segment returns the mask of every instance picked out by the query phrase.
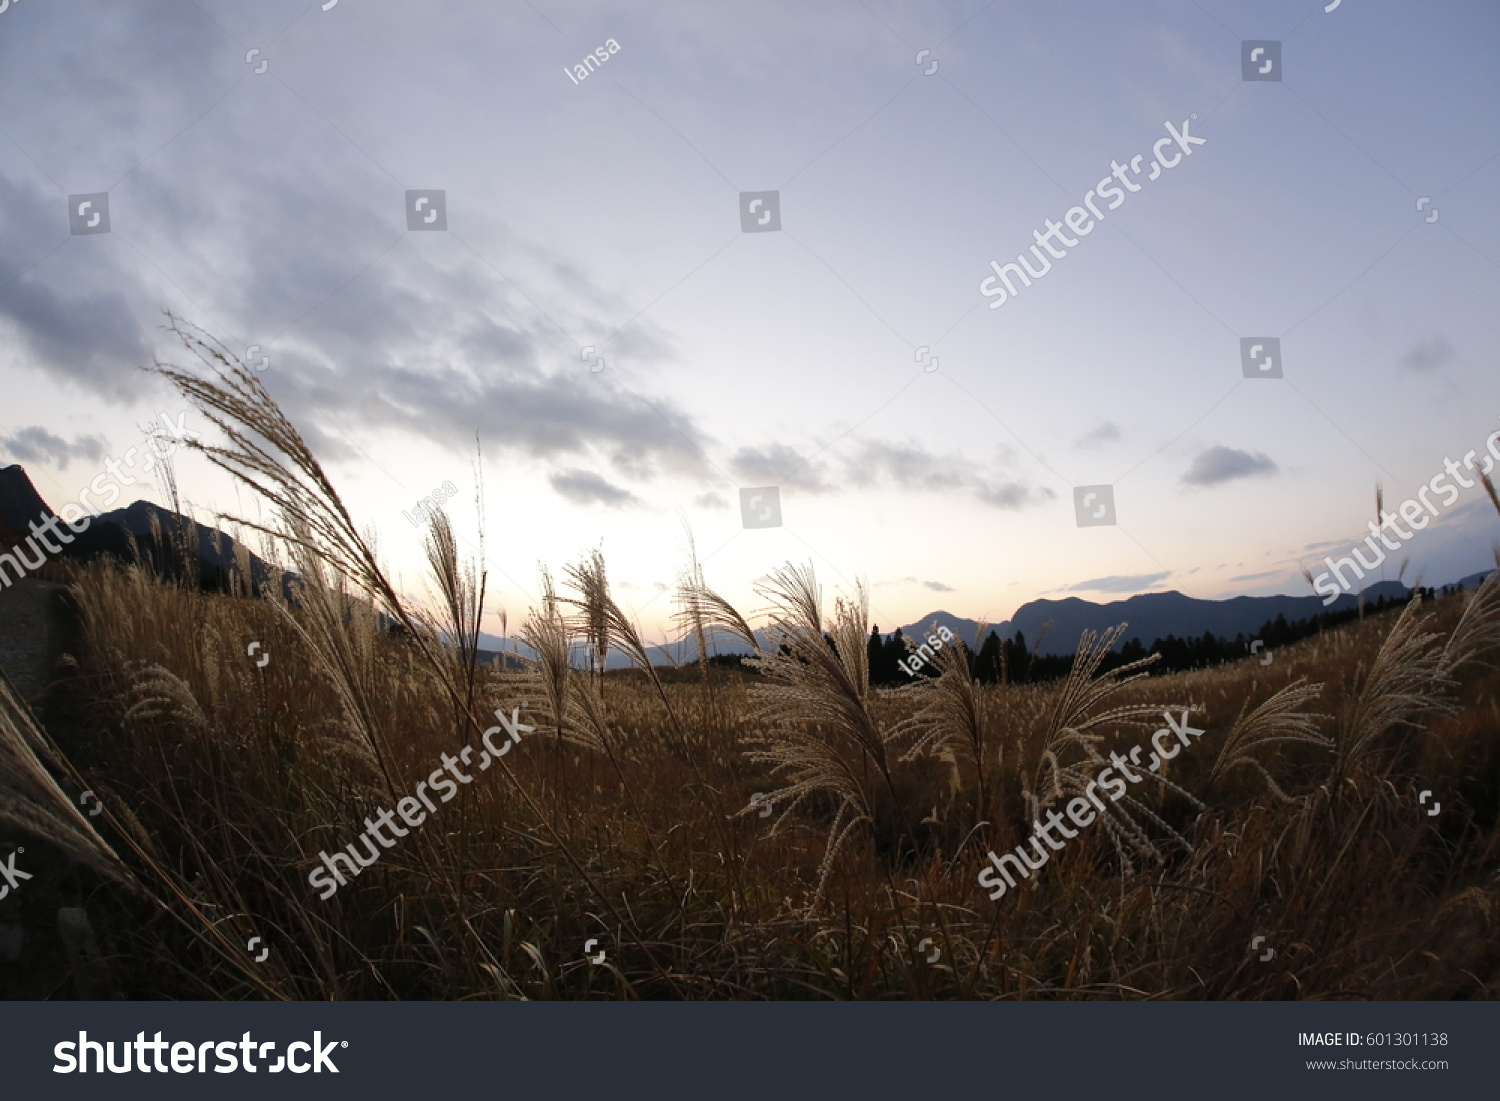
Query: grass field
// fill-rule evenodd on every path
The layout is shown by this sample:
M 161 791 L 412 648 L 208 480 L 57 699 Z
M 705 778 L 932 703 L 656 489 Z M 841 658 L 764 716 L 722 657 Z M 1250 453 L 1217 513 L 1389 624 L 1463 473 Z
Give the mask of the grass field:
M 691 561 L 677 597 L 685 637 L 771 631 L 754 674 L 700 663 L 660 674 L 610 593 L 603 558 L 591 553 L 543 582 L 547 597 L 518 633 L 541 657 L 520 673 L 483 666 L 476 657 L 483 571 L 461 563 L 445 517 L 434 521 L 428 553 L 444 608 L 424 614 L 397 595 L 319 466 L 252 375 L 216 358 L 217 380 L 166 373 L 229 433 L 229 445 L 204 451 L 281 511 L 274 533 L 307 586 L 295 605 L 203 591 L 135 569 L 88 567 L 72 575 L 81 640 L 66 697 L 44 734 L 13 704 L 0 711 L 7 767 L 0 813 L 90 871 L 89 899 L 117 992 L 132 998 L 833 998 L 1489 998 L 1500 994 L 1500 678 L 1490 666 L 1500 637 L 1500 584 L 1376 616 L 1258 658 L 1191 673 L 1151 677 L 1149 667 L 1099 674 L 1097 662 L 1116 636 L 1087 639 L 1065 681 L 979 687 L 959 646 L 939 651 L 937 676 L 898 690 L 870 689 L 865 665 L 866 609 L 857 591 L 827 604 L 809 568 L 789 566 L 762 581 L 763 611 L 746 617 L 715 595 Z M 1023 844 L 1034 820 L 1082 793 L 1114 751 L 1144 743 L 1170 710 L 1206 732 L 997 902 L 976 882 L 987 855 Z M 515 708 L 532 730 L 467 782 L 331 897 L 321 899 L 308 874 L 460 753 Z M 83 818 L 64 789 L 93 789 L 105 812 Z M 629 672 L 592 672 L 607 649 L 636 658 Z M 263 668 L 245 657 L 251 639 L 273 657 Z M 271 953 L 259 963 L 245 946 L 258 935 Z

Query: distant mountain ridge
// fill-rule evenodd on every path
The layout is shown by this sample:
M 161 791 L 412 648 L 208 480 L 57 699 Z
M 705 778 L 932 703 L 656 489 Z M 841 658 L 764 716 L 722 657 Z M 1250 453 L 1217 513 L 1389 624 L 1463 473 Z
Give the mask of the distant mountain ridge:
M 1012 618 L 985 628 L 1007 640 L 1020 630 L 1027 644 L 1045 657 L 1074 654 L 1083 630 L 1102 632 L 1123 622 L 1128 625 L 1115 649 L 1134 638 L 1149 648 L 1154 642 L 1172 635 L 1180 639 L 1199 638 L 1207 632 L 1229 641 L 1241 634 L 1250 637 L 1280 615 L 1290 624 L 1327 612 L 1340 612 L 1355 608 L 1359 597 L 1347 593 L 1325 607 L 1321 596 L 1243 596 L 1217 601 L 1190 597 L 1175 591 L 1140 594 L 1119 601 L 1098 603 L 1076 598 L 1034 600 L 1020 607 Z M 945 627 L 972 647 L 979 622 L 939 609 L 899 629 L 905 637 L 919 640 L 936 626 Z M 1404 600 L 1412 591 L 1401 582 L 1385 581 L 1368 586 L 1362 593 L 1367 604 L 1384 597 Z M 657 664 L 690 661 L 695 657 L 691 644 L 677 643 L 668 647 L 648 646 Z M 489 634 L 481 635 L 481 645 L 489 652 L 532 654 L 524 644 Z M 720 654 L 745 653 L 744 645 L 727 635 L 720 635 L 710 650 Z M 1451 583 L 1463 588 L 1475 587 L 1492 571 L 1482 571 Z M 631 663 L 621 654 L 612 651 L 606 668 L 627 668 Z M 765 633 L 756 631 L 757 638 L 765 644 Z M 895 631 L 880 632 L 887 640 Z
M 54 514 L 45 501 L 36 490 L 22 467 L 17 464 L 0 469 L 0 526 L 10 538 L 24 540 L 30 533 L 28 523 L 39 519 L 44 520 Z
M 1046 656 L 1075 653 L 1083 630 L 1102 631 L 1127 622 L 1121 643 L 1137 637 L 1148 648 L 1154 640 L 1172 635 L 1179 638 L 1200 637 L 1206 632 L 1231 640 L 1240 633 L 1250 637 L 1266 623 L 1282 615 L 1289 624 L 1325 612 L 1339 612 L 1356 607 L 1358 596 L 1346 593 L 1325 607 L 1322 596 L 1241 596 L 1219 601 L 1193 598 L 1174 590 L 1141 594 L 1103 604 L 1076 598 L 1033 600 L 1021 606 L 1011 619 L 988 628 L 1009 640 L 1020 630 L 1029 646 Z M 900 629 L 904 636 L 922 638 L 936 621 L 972 646 L 979 623 L 938 610 Z M 1399 581 L 1380 581 L 1362 590 L 1366 603 L 1381 597 L 1404 598 L 1412 591 Z M 1489 570 L 1463 578 L 1455 584 L 1468 588 L 1478 584 Z
M 77 534 L 60 522 L 58 528 L 71 536 L 71 541 L 54 540 L 62 545 L 61 553 L 52 557 L 80 562 L 104 554 L 129 562 L 141 551 L 159 560 L 166 549 L 157 545 L 157 536 L 169 541 L 180 525 L 190 525 L 191 541 L 194 545 L 202 578 L 220 582 L 240 569 L 236 540 L 225 533 L 142 499 L 124 508 L 115 509 L 92 518 L 87 529 Z M 21 465 L 0 468 L 0 548 L 32 537 L 30 524 L 57 515 L 36 490 Z M 280 570 L 246 550 L 252 591 L 259 593 L 266 584 L 279 576 L 284 595 L 289 595 L 295 575 Z

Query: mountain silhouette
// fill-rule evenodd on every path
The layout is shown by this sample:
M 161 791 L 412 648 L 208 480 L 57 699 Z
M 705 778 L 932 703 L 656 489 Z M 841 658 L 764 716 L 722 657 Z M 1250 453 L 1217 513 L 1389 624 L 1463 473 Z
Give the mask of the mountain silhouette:
M 22 467 L 17 464 L 0 469 L 0 525 L 8 543 L 24 540 L 30 533 L 28 525 L 30 521 L 43 520 L 52 515 L 51 510 L 36 490 Z
M 189 571 L 206 588 L 229 592 L 241 569 L 236 541 L 229 535 L 147 501 L 138 500 L 128 506 L 94 516 L 86 530 L 76 534 L 60 522 L 58 529 L 72 536 L 71 542 L 55 539 L 63 549 L 52 558 L 88 562 L 104 555 L 125 563 L 148 561 L 161 572 L 177 577 Z M 0 469 L 0 545 L 8 547 L 32 537 L 31 525 L 57 515 L 36 490 L 22 466 L 14 465 Z M 279 570 L 252 553 L 247 553 L 250 592 L 259 595 L 279 577 L 283 595 L 291 597 L 295 575 Z
M 1074 597 L 1059 600 L 1038 599 L 1022 605 L 1010 619 L 991 628 L 1003 638 L 1012 638 L 1018 630 L 1024 634 L 1028 646 L 1047 656 L 1075 653 L 1083 630 L 1099 632 L 1127 622 L 1121 643 L 1137 637 L 1148 647 L 1154 640 L 1172 635 L 1179 638 L 1198 637 L 1207 632 L 1229 640 L 1240 634 L 1251 636 L 1267 622 L 1282 616 L 1290 623 L 1325 612 L 1339 612 L 1356 606 L 1358 597 L 1347 593 L 1325 607 L 1322 596 L 1241 596 L 1219 601 L 1192 598 L 1174 590 L 1134 595 L 1126 599 L 1102 604 Z M 923 638 L 934 621 L 958 635 L 965 643 L 973 645 L 978 622 L 938 610 L 900 629 L 906 637 Z M 1380 597 L 1403 598 L 1411 591 L 1399 581 L 1382 581 L 1362 590 L 1367 603 Z M 1480 573 L 1463 580 L 1473 583 L 1487 575 Z

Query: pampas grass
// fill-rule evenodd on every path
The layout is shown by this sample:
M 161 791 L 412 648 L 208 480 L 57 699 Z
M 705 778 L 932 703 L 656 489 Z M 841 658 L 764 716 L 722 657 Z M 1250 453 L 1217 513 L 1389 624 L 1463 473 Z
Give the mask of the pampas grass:
M 858 826 L 874 822 L 879 794 L 887 795 L 897 821 L 906 829 L 903 807 L 892 777 L 892 752 L 899 728 L 883 726 L 870 710 L 866 641 L 869 631 L 867 594 L 860 584 L 851 596 L 836 598 L 834 617 L 825 634 L 821 591 L 811 564 L 778 568 L 756 590 L 768 603 L 768 646 L 751 662 L 768 683 L 753 690 L 756 714 L 774 724 L 769 733 L 750 737 L 749 760 L 771 766 L 772 774 L 784 777 L 782 786 L 766 794 L 765 801 L 784 806 L 783 816 L 815 797 L 830 797 L 837 803 L 813 899 L 820 899 L 836 857 Z
M 919 679 L 905 689 L 915 696 L 920 708 L 906 723 L 912 732 L 911 743 L 901 759 L 906 762 L 930 754 L 952 765 L 955 789 L 963 789 L 967 770 L 972 794 L 970 822 L 976 827 L 989 816 L 991 773 L 1003 765 L 1003 746 L 994 735 L 983 690 L 972 674 L 972 653 L 958 638 L 937 651 L 932 662 L 938 676 Z M 981 620 L 975 631 L 974 652 L 980 647 L 989 625 Z M 994 762 L 988 760 L 993 753 L 999 755 Z
M 482 562 L 463 563 L 449 517 L 435 517 L 426 543 L 431 609 L 399 594 L 311 451 L 253 376 L 204 334 L 178 328 L 209 373 L 161 368 L 225 433 L 199 450 L 273 507 L 257 530 L 302 576 L 293 599 L 206 595 L 140 567 L 79 569 L 72 585 L 83 642 L 72 687 L 85 703 L 93 761 L 79 770 L 0 692 L 0 812 L 135 891 L 101 892 L 131 996 L 309 998 L 835 998 L 1500 997 L 1500 965 L 1491 934 L 1500 918 L 1500 831 L 1494 820 L 1500 588 L 1410 605 L 1280 649 L 1272 668 L 1253 660 L 1153 677 L 1149 659 L 1102 672 L 1125 627 L 1083 637 L 1068 677 L 1050 683 L 979 686 L 962 643 L 938 651 L 932 676 L 891 691 L 869 685 L 865 588 L 836 596 L 830 613 L 812 566 L 786 564 L 755 586 L 765 606 L 747 617 L 710 587 L 694 554 L 680 580 L 675 618 L 699 668 L 662 669 L 613 594 L 598 550 L 550 575 L 518 635 L 530 651 L 520 670 L 482 665 L 477 639 L 486 586 Z M 1207 731 L 1190 749 L 1130 791 L 1034 883 L 992 904 L 976 882 L 980 852 L 1087 789 L 1114 753 L 1142 743 L 1169 710 Z M 493 709 L 522 708 L 538 730 L 326 902 L 308 888 L 309 869 L 489 725 Z M 90 824 L 63 797 L 55 777 L 106 789 L 109 813 Z M 1263 928 L 1283 931 L 1278 968 L 1247 966 L 1245 944 Z M 726 636 L 749 653 L 749 672 L 709 665 L 709 649 Z M 1442 789 L 1444 816 L 1429 822 L 1408 804 L 1417 788 Z M 249 933 L 276 938 L 272 959 L 252 966 L 243 948 Z M 943 964 L 929 967 L 913 950 L 925 935 L 943 946 Z M 588 937 L 609 945 L 604 967 L 582 958 Z M 273 655 L 263 669 L 244 655 L 251 638 Z M 611 652 L 625 653 L 633 668 L 605 673 Z
M 792 566 L 768 579 L 761 673 L 715 675 L 722 706 L 749 755 L 695 742 L 686 757 L 654 684 L 639 670 L 612 674 L 562 673 L 570 648 L 588 644 L 560 603 L 533 608 L 533 644 L 549 622 L 566 739 L 549 725 L 509 756 L 515 780 L 490 776 L 466 789 L 462 824 L 453 807 L 325 904 L 310 897 L 303 876 L 321 848 L 339 847 L 386 787 L 344 693 L 371 692 L 376 736 L 400 791 L 453 744 L 452 698 L 411 639 L 382 634 L 372 613 L 350 611 L 332 583 L 285 607 L 192 593 L 136 570 L 88 572 L 77 584 L 92 642 L 82 659 L 112 730 L 109 762 L 125 864 L 162 893 L 179 926 L 144 925 L 135 954 L 158 961 L 150 981 L 196 997 L 236 989 L 271 997 L 1285 997 L 1298 992 L 1240 964 L 1254 928 L 1295 929 L 1317 955 L 1293 960 L 1302 996 L 1355 988 L 1375 997 L 1499 993 L 1482 940 L 1432 941 L 1500 915 L 1500 885 L 1478 874 L 1500 847 L 1477 823 L 1457 849 L 1434 849 L 1378 786 L 1351 788 L 1341 809 L 1297 793 L 1334 769 L 1332 738 L 1369 694 L 1396 686 L 1377 659 L 1422 636 L 1436 667 L 1470 654 L 1454 692 L 1487 672 L 1491 598 L 1440 600 L 1422 630 L 1393 612 L 1284 649 L 1271 669 L 1252 661 L 1154 679 L 1143 666 L 1100 674 L 1112 633 L 1085 639 L 1066 681 L 986 688 L 967 678 L 968 654 L 954 644 L 935 678 L 895 691 L 870 689 L 843 658 L 865 636 L 858 591 L 823 618 L 813 571 Z M 973 882 L 981 862 L 970 836 L 1004 833 L 1077 791 L 1168 708 L 1209 731 L 1159 784 L 1142 785 L 1031 889 L 990 904 Z M 992 791 L 988 820 L 953 814 L 924 824 L 921 845 L 894 805 L 939 803 L 956 767 L 964 793 L 976 786 L 980 761 Z M 1408 733 L 1460 768 L 1489 737 L 1482 721 L 1427 712 Z M 240 922 L 278 931 L 278 969 L 247 986 Z M 748 649 L 752 623 L 704 587 L 679 595 L 707 632 L 733 622 Z M 679 716 L 693 714 L 706 672 L 659 685 Z M 313 656 L 323 630 L 349 632 L 347 677 Z M 1450 962 L 1388 974 L 1364 962 L 1425 951 Z M 480 668 L 476 697 L 514 696 L 517 675 Z M 530 791 L 584 868 L 576 871 L 512 784 Z M 580 967 L 582 940 L 604 932 L 615 970 Z M 1399 783 L 1413 760 L 1380 755 L 1380 735 L 1357 775 L 1385 759 L 1387 779 Z M 244 637 L 265 638 L 276 657 L 264 672 L 242 658 Z M 1445 816 L 1467 814 L 1455 780 L 1432 775 L 1422 785 L 1444 788 Z M 150 662 L 101 675 L 98 654 L 149 653 Z M 922 935 L 941 938 L 944 967 L 926 967 L 912 949 Z M 172 965 L 202 941 L 214 949 L 201 974 Z M 1379 885 L 1398 874 L 1430 885 L 1396 897 Z M 890 784 L 852 725 L 883 747 Z M 767 791 L 776 816 L 762 820 L 747 795 Z M 939 776 L 923 770 L 949 753 L 955 761 Z M 595 757 L 612 781 L 595 783 Z
M 1416 595 L 1406 604 L 1361 679 L 1358 694 L 1335 733 L 1335 783 L 1352 778 L 1373 765 L 1379 751 L 1386 747 L 1387 736 L 1398 730 L 1417 730 L 1422 720 L 1450 714 L 1457 709 L 1450 692 L 1455 686 L 1452 661 L 1443 647 L 1435 645 L 1441 635 L 1429 629 L 1430 617 L 1421 613 L 1421 595 Z M 1464 640 L 1458 640 L 1459 652 L 1466 646 Z
M 1202 707 L 1183 703 L 1141 702 L 1105 706 L 1109 700 L 1141 677 L 1158 658 L 1154 654 L 1100 675 L 1100 665 L 1128 626 L 1123 623 L 1103 632 L 1083 631 L 1071 671 L 1056 688 L 1041 747 L 1023 794 L 1029 820 L 1037 821 L 1047 809 L 1084 795 L 1100 770 L 1111 762 L 1100 751 L 1112 730 L 1157 727 L 1167 711 L 1190 716 Z M 1163 853 L 1151 834 L 1152 825 L 1186 847 L 1189 843 L 1130 788 L 1119 801 L 1112 800 L 1098 816 L 1124 868 L 1134 870 L 1134 857 L 1148 857 L 1159 862 Z M 1156 772 L 1143 771 L 1141 776 L 1201 807 L 1192 795 L 1165 776 L 1165 766 Z
M 1290 743 L 1308 744 L 1323 749 L 1335 749 L 1335 741 L 1320 732 L 1319 727 L 1329 716 L 1303 710 L 1304 706 L 1319 698 L 1323 688 L 1322 684 L 1307 684 L 1299 679 L 1252 708 L 1244 706 L 1221 746 L 1205 785 L 1210 790 L 1234 768 L 1249 768 L 1258 774 L 1274 797 L 1285 802 L 1294 801 L 1280 786 L 1257 755 L 1268 746 Z
M 68 857 L 113 880 L 129 883 L 134 879 L 125 864 L 56 782 L 52 772 L 69 773 L 70 769 L 65 758 L 17 692 L 7 675 L 0 669 L 0 822 L 38 837 L 58 847 Z

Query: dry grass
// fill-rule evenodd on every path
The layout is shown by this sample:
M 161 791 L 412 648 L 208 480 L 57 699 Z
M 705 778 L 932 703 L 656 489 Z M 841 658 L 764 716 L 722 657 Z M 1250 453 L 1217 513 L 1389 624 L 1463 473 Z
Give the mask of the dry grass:
M 1500 994 L 1500 746 L 1493 658 L 1500 631 L 1500 585 L 1361 621 L 1255 660 L 1157 678 L 1142 663 L 1102 675 L 1098 665 L 1120 632 L 1085 638 L 1069 677 L 1053 684 L 981 687 L 961 645 L 939 650 L 935 678 L 895 691 L 871 689 L 865 664 L 868 618 L 862 590 L 835 599 L 831 618 L 811 567 L 786 566 L 762 585 L 765 608 L 746 616 L 712 592 L 695 560 L 682 573 L 678 624 L 704 651 L 716 631 L 753 646 L 758 676 L 700 665 L 669 678 L 650 666 L 638 631 L 615 603 L 597 551 L 564 568 L 564 593 L 543 573 L 543 599 L 519 632 L 538 657 L 520 674 L 480 665 L 475 654 L 484 573 L 461 564 L 447 519 L 435 522 L 428 550 L 440 611 L 429 616 L 399 597 L 316 461 L 255 380 L 210 342 L 191 336 L 218 378 L 167 371 L 221 425 L 230 443 L 207 457 L 263 492 L 282 515 L 270 531 L 307 582 L 296 603 L 203 594 L 136 569 L 88 568 L 73 580 L 85 643 L 75 684 L 91 700 L 89 758 L 75 779 L 109 795 L 97 835 L 49 779 L 76 770 L 11 708 L 0 706 L 0 743 L 9 748 L 0 811 L 138 890 L 111 890 L 113 950 L 132 997 L 397 998 L 1488 998 Z M 1113 751 L 1137 745 L 1168 709 L 1208 732 L 997 904 L 975 883 L 986 850 L 1014 847 L 1038 815 L 1084 790 Z M 387 807 L 513 706 L 538 730 L 326 902 L 306 882 L 320 851 L 344 847 L 380 807 Z M 274 948 L 258 965 L 240 947 L 257 934 Z M 635 670 L 601 673 L 608 651 L 629 654 Z M 252 639 L 273 655 L 265 669 L 244 657 Z M 609 950 L 602 967 L 583 957 L 589 937 Z M 1256 935 L 1278 950 L 1271 964 L 1249 950 Z M 943 951 L 936 964 L 915 951 L 924 936 Z M 1442 800 L 1436 819 L 1417 800 L 1422 789 Z
M 404 997 L 1487 997 L 1499 991 L 1495 677 L 1483 670 L 1458 671 L 1450 708 L 1425 707 L 1419 728 L 1388 721 L 1410 712 L 1412 685 L 1379 672 L 1405 639 L 1431 633 L 1437 654 L 1484 594 L 1438 602 L 1429 632 L 1387 615 L 1280 651 L 1270 669 L 1254 661 L 1172 677 L 1101 682 L 1080 670 L 1068 683 L 999 688 L 932 681 L 916 690 L 858 692 L 845 667 L 785 666 L 794 683 L 713 669 L 705 682 L 655 683 L 640 673 L 566 675 L 571 718 L 551 722 L 542 697 L 494 670 L 478 668 L 474 696 L 488 708 L 535 700 L 532 734 L 510 777 L 490 773 L 326 903 L 305 882 L 319 850 L 347 844 L 363 820 L 467 740 L 443 683 L 412 640 L 382 635 L 355 602 L 317 627 L 314 600 L 296 609 L 187 591 L 135 571 L 94 571 L 76 579 L 90 649 L 81 659 L 104 736 L 86 782 L 131 812 L 115 846 L 159 904 L 121 900 L 119 953 L 133 962 L 137 996 Z M 1034 883 L 991 904 L 975 881 L 986 848 L 1018 844 L 1035 812 L 1077 789 L 1109 749 L 1128 749 L 1166 702 L 1187 701 L 1205 735 L 1158 785 L 1138 785 L 1114 822 L 1074 840 Z M 1364 714 L 1385 726 L 1341 779 L 1334 744 Z M 249 935 L 275 936 L 273 959 L 253 967 L 238 949 Z M 919 744 L 957 703 L 967 699 L 947 739 Z M 1253 935 L 1271 936 L 1278 960 L 1265 966 L 1247 951 Z M 609 963 L 595 969 L 581 955 L 589 936 L 609 945 Z M 1443 816 L 1430 820 L 1415 799 L 1419 787 L 1440 793 Z M 264 671 L 243 657 L 252 637 L 274 654 Z M 914 952 L 924 935 L 944 949 L 932 966 Z M 772 819 L 749 804 L 755 791 L 771 793 Z M 349 637 L 329 654 L 328 622 Z M 151 915 L 162 907 L 184 920 L 169 925 Z M 934 809 L 917 824 L 901 808 Z

